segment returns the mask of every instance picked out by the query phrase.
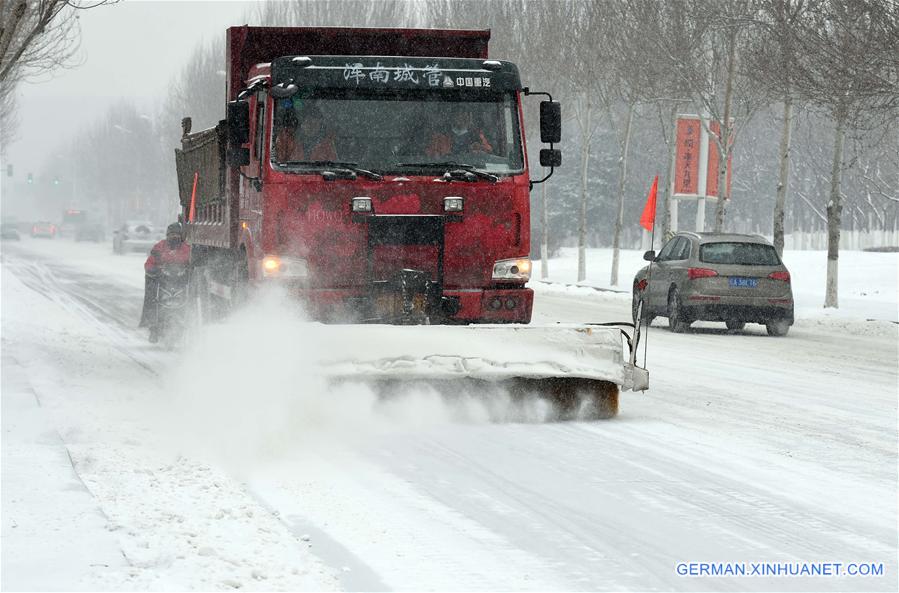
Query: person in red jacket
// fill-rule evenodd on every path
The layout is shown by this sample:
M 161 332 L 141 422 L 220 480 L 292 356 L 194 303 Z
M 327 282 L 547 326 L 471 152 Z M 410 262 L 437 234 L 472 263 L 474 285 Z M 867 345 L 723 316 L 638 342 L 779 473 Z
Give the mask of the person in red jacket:
M 475 152 L 486 153 L 492 153 L 493 149 L 483 132 L 473 125 L 473 118 L 470 111 L 460 105 L 455 107 L 451 115 L 449 129 L 442 132 L 436 132 L 432 136 L 429 144 L 424 151 L 428 157 L 441 157 L 452 154 L 457 155 Z
M 161 268 L 170 265 L 188 265 L 190 258 L 190 246 L 184 242 L 184 233 L 183 226 L 179 221 L 167 227 L 165 239 L 160 241 L 151 248 L 149 255 L 144 265 L 145 271 L 145 293 L 141 319 L 139 327 L 149 327 L 150 333 L 149 340 L 154 343 L 158 341 L 159 335 L 157 324 L 157 314 L 156 303 L 158 288 L 158 275 Z
M 275 160 L 279 162 L 306 161 L 333 161 L 337 159 L 334 135 L 326 131 L 322 114 L 315 105 L 311 105 L 304 110 L 302 123 L 298 122 L 295 112 L 291 109 L 286 111 L 282 125 L 278 131 L 274 144 Z

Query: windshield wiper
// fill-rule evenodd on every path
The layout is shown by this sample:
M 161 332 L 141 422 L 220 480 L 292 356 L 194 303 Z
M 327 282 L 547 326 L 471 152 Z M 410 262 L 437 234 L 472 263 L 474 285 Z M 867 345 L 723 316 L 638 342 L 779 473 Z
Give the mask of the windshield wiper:
M 317 168 L 324 167 L 340 168 L 368 178 L 379 181 L 383 179 L 382 175 L 373 171 L 359 167 L 358 163 L 352 162 L 322 160 L 324 161 L 291 161 L 279 163 L 279 165 L 286 166 L 295 166 L 299 165 Z
M 465 174 L 473 174 L 474 176 L 494 182 L 498 181 L 499 177 L 490 173 L 483 171 L 472 165 L 453 161 L 444 161 L 442 162 L 424 162 L 398 163 L 397 166 L 416 167 L 429 167 L 446 169 L 445 176 L 449 179 L 458 179 L 459 174 L 462 174 L 462 180 L 475 180 Z

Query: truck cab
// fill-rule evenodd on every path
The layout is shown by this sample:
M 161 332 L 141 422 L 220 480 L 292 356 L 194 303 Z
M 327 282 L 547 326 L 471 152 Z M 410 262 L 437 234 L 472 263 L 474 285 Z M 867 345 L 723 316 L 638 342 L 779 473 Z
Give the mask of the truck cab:
M 254 284 L 277 283 L 302 300 L 311 316 L 322 320 L 415 323 L 530 322 L 534 292 L 525 286 L 530 276 L 529 178 L 521 104 L 524 93 L 516 65 L 486 58 L 486 43 L 462 57 L 295 53 L 251 65 L 228 106 L 228 117 L 216 135 L 227 166 L 221 173 L 225 197 L 221 208 L 202 203 L 194 221 L 195 197 L 189 206 L 184 200 L 190 172 L 182 172 L 182 202 L 188 212 L 188 240 L 200 246 L 214 244 L 202 223 L 230 222 L 235 235 L 229 241 L 235 270 L 217 279 Z M 184 152 L 203 141 L 197 136 L 183 143 Z M 550 151 L 548 165 L 558 164 L 558 151 Z M 458 32 L 477 41 L 489 36 Z M 200 248 L 198 260 L 215 254 Z M 451 32 L 443 32 L 444 41 L 456 39 Z

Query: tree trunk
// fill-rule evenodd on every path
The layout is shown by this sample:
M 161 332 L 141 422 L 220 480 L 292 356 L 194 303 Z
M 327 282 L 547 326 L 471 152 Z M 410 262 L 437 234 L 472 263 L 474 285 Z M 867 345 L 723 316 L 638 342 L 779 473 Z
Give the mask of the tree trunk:
M 668 143 L 669 155 L 668 177 L 665 186 L 665 190 L 662 213 L 662 239 L 663 244 L 671 229 L 671 206 L 674 182 L 676 163 L 677 125 L 677 104 L 675 101 L 671 108 L 670 121 L 672 125 L 670 139 Z M 654 248 L 651 244 L 649 250 Z
M 827 218 L 828 240 L 826 290 L 824 308 L 838 308 L 838 265 L 841 217 L 842 209 L 841 183 L 842 163 L 842 156 L 845 137 L 845 129 L 847 114 L 844 108 L 839 107 L 836 114 L 836 127 L 834 139 L 834 149 L 832 166 L 830 195 L 827 207 Z
M 578 268 L 577 281 L 580 282 L 584 281 L 586 277 L 586 244 L 587 232 L 586 225 L 588 169 L 589 160 L 591 129 L 591 119 L 592 103 L 588 97 L 586 103 L 585 124 L 582 135 L 581 160 L 582 175 L 581 182 L 581 198 L 579 218 L 578 239 Z
M 629 103 L 623 140 L 620 157 L 620 167 L 617 216 L 614 230 L 612 262 L 610 284 L 615 287 L 618 283 L 619 257 L 620 240 L 623 223 L 624 211 L 624 201 L 627 172 L 629 144 L 630 140 L 632 121 L 635 108 L 635 103 Z
M 727 201 L 729 194 L 727 180 L 728 160 L 732 150 L 730 116 L 733 88 L 733 80 L 735 75 L 736 29 L 729 36 L 728 47 L 728 66 L 725 92 L 723 121 L 719 125 L 719 144 L 718 197 L 716 211 L 715 232 L 720 233 L 724 231 Z
M 780 166 L 773 225 L 773 233 L 774 245 L 778 255 L 782 256 L 784 248 L 784 213 L 789 181 L 790 165 L 791 133 L 793 113 L 793 104 L 792 99 L 788 94 L 784 102 L 784 116 L 780 152 Z
M 542 185 L 542 203 L 541 224 L 542 228 L 540 252 L 541 256 L 541 279 L 547 279 L 548 275 L 548 225 L 547 221 L 548 217 L 547 212 L 547 185 L 544 181 Z

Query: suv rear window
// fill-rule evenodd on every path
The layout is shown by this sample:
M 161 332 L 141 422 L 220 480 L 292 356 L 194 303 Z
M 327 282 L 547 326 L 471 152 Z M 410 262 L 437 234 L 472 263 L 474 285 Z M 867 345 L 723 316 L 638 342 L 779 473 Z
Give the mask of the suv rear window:
M 719 242 L 700 245 L 700 261 L 705 263 L 720 264 L 749 265 L 780 265 L 780 260 L 773 246 L 757 243 L 727 242 Z

